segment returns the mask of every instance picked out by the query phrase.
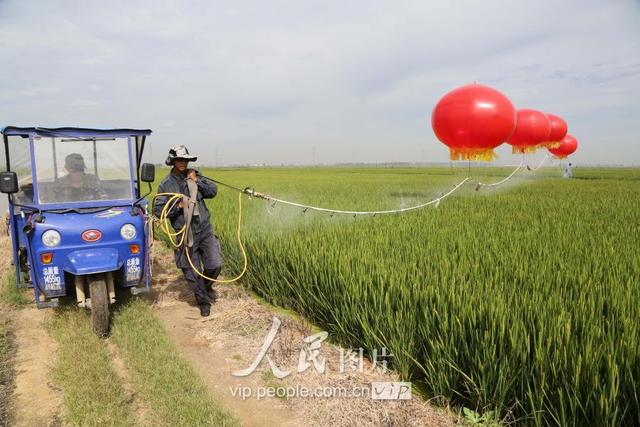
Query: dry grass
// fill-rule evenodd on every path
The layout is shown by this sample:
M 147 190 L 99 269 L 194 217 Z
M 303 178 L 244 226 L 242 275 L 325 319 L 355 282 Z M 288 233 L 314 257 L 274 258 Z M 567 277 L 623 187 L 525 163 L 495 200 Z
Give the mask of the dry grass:
M 276 379 L 265 360 L 252 375 L 260 377 L 264 386 L 276 388 L 296 387 L 310 389 L 321 387 L 349 390 L 370 387 L 373 381 L 400 381 L 398 375 L 390 371 L 384 372 L 378 368 L 373 369 L 370 361 L 364 358 L 363 372 L 339 372 L 341 348 L 326 341 L 322 343 L 321 354 L 326 360 L 325 374 L 318 374 L 312 367 L 303 373 L 297 373 L 296 368 L 304 338 L 319 331 L 303 319 L 294 314 L 259 302 L 254 296 L 237 285 L 218 285 L 219 298 L 214 307 L 211 317 L 200 323 L 196 336 L 216 347 L 223 346 L 228 349 L 230 370 L 239 370 L 247 367 L 260 349 L 276 315 L 282 323 L 268 354 L 279 368 L 293 371 L 284 379 Z M 373 400 L 367 397 L 330 397 L 296 397 L 283 401 L 296 413 L 304 414 L 315 425 L 349 426 L 358 425 L 385 426 L 448 426 L 454 424 L 455 417 L 445 409 L 435 408 L 415 393 L 413 399 L 402 401 L 387 401 Z

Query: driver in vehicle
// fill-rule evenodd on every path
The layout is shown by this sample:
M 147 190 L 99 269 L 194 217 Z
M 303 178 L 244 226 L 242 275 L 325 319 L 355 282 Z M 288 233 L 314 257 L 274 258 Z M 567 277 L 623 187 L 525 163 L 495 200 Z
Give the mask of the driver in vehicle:
M 99 179 L 94 175 L 85 173 L 86 166 L 82 155 L 78 153 L 71 153 L 65 157 L 65 168 L 67 174 L 57 180 L 55 189 L 56 199 L 60 201 L 77 201 L 107 199 L 107 195 L 102 187 Z

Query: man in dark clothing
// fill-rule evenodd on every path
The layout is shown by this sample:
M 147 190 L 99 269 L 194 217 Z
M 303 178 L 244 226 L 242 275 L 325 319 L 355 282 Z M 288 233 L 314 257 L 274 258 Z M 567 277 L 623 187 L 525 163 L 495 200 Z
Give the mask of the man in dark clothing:
M 202 316 L 209 316 L 211 304 L 215 299 L 215 291 L 212 286 L 212 281 L 205 279 L 195 272 L 189 263 L 186 252 L 188 247 L 190 258 L 194 266 L 206 276 L 210 278 L 217 278 L 221 270 L 222 260 L 219 241 L 213 230 L 210 220 L 210 214 L 204 200 L 215 197 L 217 193 L 217 187 L 214 182 L 200 175 L 197 170 L 187 168 L 188 162 L 197 160 L 196 156 L 189 155 L 187 148 L 181 145 L 170 148 L 166 164 L 172 166 L 171 173 L 159 184 L 158 193 L 179 193 L 184 195 L 181 201 L 172 207 L 167 214 L 174 230 L 180 230 L 190 218 L 190 231 L 185 237 L 185 244 L 179 248 L 174 250 L 176 264 L 182 270 L 187 281 L 194 294 Z M 166 195 L 157 198 L 153 210 L 155 216 L 159 217 L 167 201 Z
M 82 155 L 78 153 L 71 153 L 65 157 L 65 169 L 67 174 L 57 180 L 53 191 L 54 201 L 59 202 L 84 201 L 103 200 L 107 198 L 107 195 L 101 184 L 99 179 L 94 175 L 85 173 L 86 166 Z

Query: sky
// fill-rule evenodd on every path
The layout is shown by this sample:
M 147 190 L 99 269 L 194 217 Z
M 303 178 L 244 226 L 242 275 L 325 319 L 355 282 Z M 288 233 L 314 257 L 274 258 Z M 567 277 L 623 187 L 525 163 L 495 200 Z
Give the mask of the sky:
M 494 1 L 232 1 L 56 1 L 0 0 L 0 125 L 152 128 L 147 160 L 161 162 L 172 144 L 185 144 L 205 165 L 367 162 L 448 162 L 448 150 L 435 136 L 430 125 L 430 113 L 440 97 L 452 89 L 473 82 L 492 86 L 508 96 L 517 108 L 532 108 L 562 116 L 581 146 L 572 158 L 575 164 L 640 165 L 640 0 Z M 508 146 L 498 148 L 498 164 L 517 164 Z

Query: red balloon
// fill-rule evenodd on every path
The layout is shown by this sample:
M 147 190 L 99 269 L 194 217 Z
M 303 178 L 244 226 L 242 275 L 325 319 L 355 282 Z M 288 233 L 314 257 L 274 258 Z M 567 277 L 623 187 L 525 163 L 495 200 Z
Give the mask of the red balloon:
M 450 148 L 450 155 L 452 160 L 492 160 L 495 156 L 493 149 L 507 140 L 515 128 L 516 118 L 515 108 L 508 98 L 500 92 L 492 88 L 477 84 L 471 84 L 456 89 L 444 95 L 435 106 L 431 117 L 432 127 L 438 139 Z
M 546 114 L 550 122 L 551 128 L 550 135 L 549 133 L 548 141 L 552 143 L 558 143 L 566 136 L 568 129 L 567 123 L 560 117 L 556 115 L 552 114 Z
M 515 130 L 507 142 L 513 146 L 513 153 L 535 152 L 538 145 L 548 141 L 549 136 L 551 129 L 550 119 L 543 113 L 539 111 L 531 109 L 521 109 L 517 111 L 517 121 Z
M 566 136 L 568 129 L 567 123 L 559 116 L 547 113 L 551 126 L 551 131 L 549 136 L 548 141 L 542 143 L 539 145 L 548 148 L 556 148 L 560 146 L 560 141 Z
M 577 150 L 578 145 L 578 141 L 571 135 L 567 134 L 560 142 L 559 146 L 554 148 L 547 149 L 556 157 L 560 159 L 566 158 Z

